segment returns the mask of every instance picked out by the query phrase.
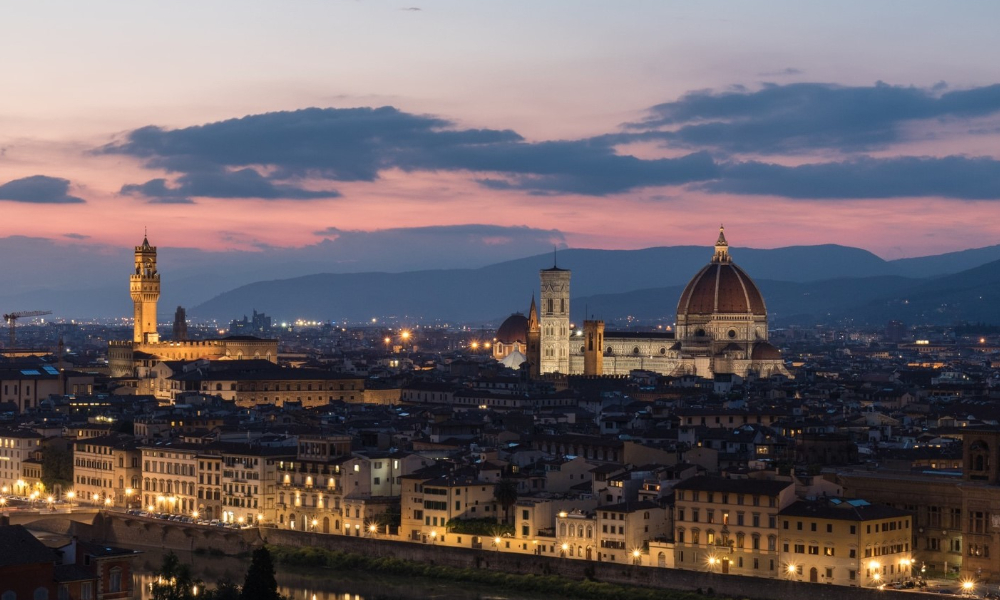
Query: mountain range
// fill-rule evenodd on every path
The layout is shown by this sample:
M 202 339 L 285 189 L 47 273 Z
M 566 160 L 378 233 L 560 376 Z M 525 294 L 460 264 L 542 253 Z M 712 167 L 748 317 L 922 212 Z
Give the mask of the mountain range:
M 946 270 L 988 258 L 997 252 L 973 251 L 963 257 L 946 255 L 901 261 L 885 261 L 864 250 L 839 246 L 809 246 L 768 250 L 732 249 L 733 258 L 760 285 L 774 325 L 821 323 L 849 318 L 858 323 L 882 323 L 895 318 L 911 323 L 941 324 L 962 321 L 1000 323 L 1000 259 L 952 274 Z M 353 321 L 389 316 L 406 321 L 496 322 L 512 312 L 525 312 L 538 286 L 538 269 L 553 266 L 553 255 L 540 255 L 475 269 L 419 271 L 404 273 L 321 274 L 281 280 L 257 282 L 231 290 L 193 308 L 191 313 L 217 319 L 248 303 L 276 314 Z M 610 321 L 631 315 L 642 320 L 673 321 L 678 298 L 685 284 L 707 261 L 709 253 L 702 247 L 667 247 L 633 251 L 569 250 L 558 253 L 558 266 L 572 270 L 572 317 L 577 321 L 588 315 Z
M 473 267 L 391 272 L 386 269 L 364 272 L 361 262 L 338 260 L 337 246 L 323 243 L 300 249 L 264 249 L 258 252 L 213 252 L 187 248 L 159 248 L 162 289 L 159 320 L 168 321 L 175 306 L 185 305 L 190 319 L 228 321 L 256 309 L 282 320 L 307 319 L 355 322 L 390 317 L 411 322 L 495 323 L 514 312 L 526 312 L 532 295 L 538 293 L 538 270 L 557 264 L 572 271 L 573 319 L 591 315 L 611 321 L 628 316 L 672 322 L 681 288 L 711 258 L 711 247 L 678 246 L 628 250 L 569 249 Z M 863 249 L 834 245 L 819 245 L 769 249 L 731 248 L 733 258 L 760 286 L 775 325 L 832 321 L 846 317 L 875 324 L 895 318 L 911 323 L 948 323 L 962 320 L 1000 323 L 1000 245 L 930 256 L 887 261 Z M 28 238 L 0 238 L 0 299 L 2 311 L 49 309 L 55 318 L 102 318 L 131 316 L 128 279 L 132 264 L 131 249 Z M 436 264 L 465 265 L 484 258 L 460 257 Z M 392 264 L 388 254 L 380 256 L 380 267 Z M 397 264 L 410 267 L 418 262 L 412 257 Z

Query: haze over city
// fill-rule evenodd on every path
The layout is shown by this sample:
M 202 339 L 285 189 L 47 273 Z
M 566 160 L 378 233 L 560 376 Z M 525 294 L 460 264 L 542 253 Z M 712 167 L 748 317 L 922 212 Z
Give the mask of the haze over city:
M 4 63 L 4 100 L 0 107 L 0 234 L 13 249 L 26 242 L 88 253 L 133 246 L 146 227 L 159 247 L 261 251 L 318 246 L 364 270 L 366 257 L 403 254 L 415 246 L 456 248 L 472 265 L 544 252 L 553 246 L 622 249 L 705 243 L 721 220 L 738 227 L 739 245 L 763 248 L 828 242 L 863 248 L 889 259 L 993 245 L 1000 226 L 1000 80 L 993 41 L 1000 8 L 992 2 L 965 3 L 960 11 L 942 2 L 844 2 L 820 6 L 792 2 L 746 3 L 436 3 L 306 2 L 292 4 L 228 2 L 139 5 L 126 2 L 20 4 L 4 7 L 8 29 L 0 41 Z M 442 266 L 442 257 L 428 256 L 405 268 Z M 392 268 L 392 261 L 374 261 L 370 268 Z

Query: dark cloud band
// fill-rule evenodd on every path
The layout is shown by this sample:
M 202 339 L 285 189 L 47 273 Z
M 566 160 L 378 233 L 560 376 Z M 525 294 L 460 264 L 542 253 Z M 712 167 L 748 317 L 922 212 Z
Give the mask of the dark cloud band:
M 29 177 L 13 180 L 0 186 L 0 200 L 28 203 L 43 204 L 74 204 L 85 203 L 85 200 L 79 197 L 69 195 L 70 180 L 40 175 L 36 175 Z

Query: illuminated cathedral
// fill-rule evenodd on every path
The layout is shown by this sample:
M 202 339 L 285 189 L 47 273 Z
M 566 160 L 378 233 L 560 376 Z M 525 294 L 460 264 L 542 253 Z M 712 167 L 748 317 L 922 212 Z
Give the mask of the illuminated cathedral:
M 524 352 L 533 377 L 553 373 L 595 375 L 626 375 L 635 370 L 646 370 L 670 376 L 694 375 L 708 379 L 720 374 L 734 374 L 744 378 L 751 374 L 766 377 L 776 374 L 790 376 L 778 349 L 768 342 L 767 312 L 763 297 L 753 280 L 732 261 L 722 227 L 710 262 L 693 277 L 682 292 L 677 306 L 675 331 L 663 332 L 609 331 L 602 320 L 584 320 L 582 328 L 572 329 L 569 314 L 571 271 L 554 266 L 540 271 L 540 308 L 533 302 L 528 316 L 513 315 L 498 330 L 497 340 L 505 350 L 516 339 L 523 340 Z

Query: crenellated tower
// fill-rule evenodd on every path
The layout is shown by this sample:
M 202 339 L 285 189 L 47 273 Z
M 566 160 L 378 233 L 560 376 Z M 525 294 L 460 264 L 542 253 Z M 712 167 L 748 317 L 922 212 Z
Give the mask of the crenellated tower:
M 156 247 L 151 247 L 145 235 L 142 245 L 135 247 L 135 269 L 130 278 L 130 291 L 134 306 L 134 330 L 133 343 L 154 343 L 159 341 L 157 329 L 157 302 L 160 295 L 160 276 L 157 270 L 157 254 Z

